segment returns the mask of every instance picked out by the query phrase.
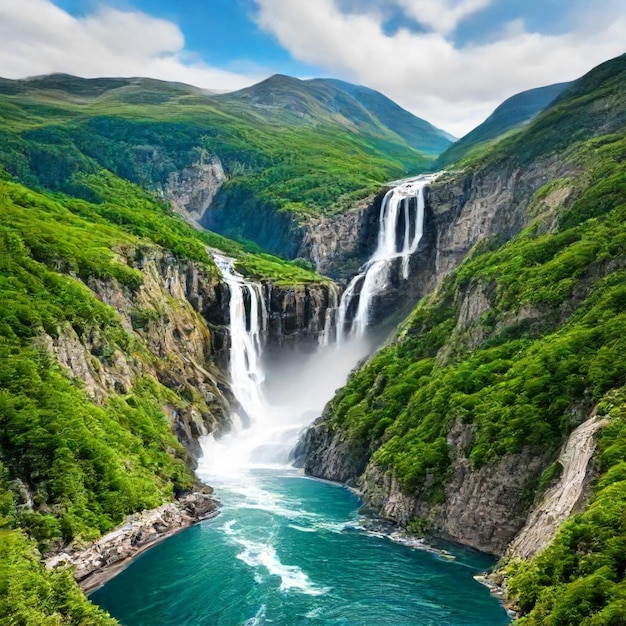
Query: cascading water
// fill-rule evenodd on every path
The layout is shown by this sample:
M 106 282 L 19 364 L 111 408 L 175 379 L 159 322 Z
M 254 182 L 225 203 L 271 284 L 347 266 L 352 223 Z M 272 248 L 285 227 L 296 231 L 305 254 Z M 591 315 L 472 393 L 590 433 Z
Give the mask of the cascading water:
M 415 253 L 423 234 L 424 209 L 425 205 L 424 189 L 437 175 L 425 175 L 401 183 L 386 193 L 381 206 L 377 248 L 360 273 L 352 279 L 342 296 L 339 308 L 337 327 L 337 334 L 340 341 L 346 337 L 363 337 L 370 322 L 371 307 L 374 297 L 386 289 L 392 264 L 397 259 L 401 259 L 402 277 L 406 280 L 409 274 L 409 263 L 411 255 Z M 349 329 L 345 329 L 347 321 L 348 310 L 358 292 L 357 309 Z M 398 229 L 401 218 L 404 224 L 401 242 L 398 246 Z
M 337 325 L 337 315 L 339 298 L 337 288 L 332 282 L 329 286 L 329 298 L 328 305 L 325 311 L 325 319 L 322 333 L 320 333 L 318 341 L 320 346 L 325 347 L 332 344 L 335 336 Z
M 285 350 L 278 363 L 266 363 L 263 354 L 268 318 L 264 296 L 268 290 L 236 273 L 231 258 L 214 256 L 230 292 L 230 374 L 232 390 L 245 416 L 233 414 L 232 432 L 216 440 L 211 434 L 201 439 L 203 455 L 196 473 L 215 488 L 222 506 L 220 516 L 159 545 L 91 597 L 129 626 L 152 624 L 171 626 L 204 624 L 249 626 L 336 623 L 362 624 L 368 626 L 456 623 L 480 623 L 486 626 L 503 626 L 509 619 L 487 590 L 471 579 L 472 574 L 489 564 L 470 561 L 476 557 L 459 554 L 460 565 L 439 558 L 437 551 L 410 551 L 403 545 L 390 542 L 388 536 L 361 526 L 356 496 L 347 490 L 301 477 L 286 463 L 299 432 L 318 415 L 359 359 L 372 351 L 365 337 L 354 333 L 339 344 L 333 338 L 346 314 L 343 300 L 337 308 L 338 293 L 330 291 L 324 326 L 316 351 L 307 357 Z M 408 193 L 388 199 L 376 255 L 365 270 L 366 302 L 386 271 L 381 265 L 382 250 L 406 260 L 419 244 L 421 228 L 404 228 L 405 236 L 399 252 L 389 233 L 396 223 L 401 201 L 407 225 Z
M 260 363 L 263 338 L 262 334 L 267 330 L 267 322 L 268 316 L 261 286 L 246 280 L 234 271 L 232 259 L 214 254 L 215 261 L 229 287 L 230 295 L 229 311 L 230 315 L 230 372 L 232 391 L 249 419 L 267 412 L 267 404 L 262 388 L 265 376 Z M 246 310 L 246 293 L 250 303 L 250 314 Z
M 200 439 L 204 457 L 199 462 L 198 474 L 213 485 L 234 476 L 239 479 L 251 469 L 272 466 L 286 466 L 292 449 L 301 430 L 320 414 L 324 405 L 358 360 L 369 352 L 371 346 L 365 341 L 355 341 L 339 348 L 333 340 L 338 297 L 337 291 L 329 286 L 329 299 L 323 331 L 320 335 L 316 352 L 306 357 L 299 355 L 286 355 L 282 363 L 274 364 L 269 381 L 266 376 L 268 366 L 263 361 L 262 350 L 267 329 L 268 315 L 262 286 L 246 279 L 233 269 L 233 259 L 215 254 L 213 258 L 230 290 L 230 369 L 231 389 L 245 415 L 231 414 L 231 432 L 217 439 L 211 434 Z

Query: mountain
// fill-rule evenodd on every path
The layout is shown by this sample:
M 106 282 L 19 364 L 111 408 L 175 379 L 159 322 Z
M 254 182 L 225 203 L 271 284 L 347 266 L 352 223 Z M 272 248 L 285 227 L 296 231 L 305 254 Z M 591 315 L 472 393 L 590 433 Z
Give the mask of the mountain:
M 438 157 L 436 167 L 443 168 L 453 163 L 457 163 L 481 150 L 485 149 L 489 142 L 495 141 L 510 131 L 517 129 L 527 123 L 543 110 L 572 83 L 564 82 L 525 91 L 515 95 L 501 103 L 486 120 L 466 135 L 449 147 Z
M 201 491 L 192 473 L 201 434 L 225 432 L 234 401 L 227 377 L 229 291 L 208 251 L 215 247 L 236 258 L 237 270 L 263 283 L 258 290 L 267 307 L 268 340 L 274 346 L 315 344 L 337 302 L 338 287 L 308 269 L 329 259 L 354 270 L 375 244 L 384 182 L 407 169 L 425 167 L 433 160 L 408 144 L 410 119 L 393 127 L 385 101 L 366 111 L 360 89 L 277 77 L 249 92 L 217 95 L 184 85 L 143 79 L 87 79 L 57 75 L 0 83 L 0 623 L 115 624 L 81 594 L 70 571 L 47 571 L 40 555 L 69 546 L 81 547 L 113 529 L 128 515 Z M 357 485 L 368 504 L 415 533 L 431 532 L 507 558 L 496 581 L 508 580 L 508 594 L 522 616 L 519 624 L 620 624 L 624 618 L 624 512 L 626 500 L 626 230 L 626 55 L 601 65 L 566 89 L 533 120 L 434 181 L 428 193 L 423 237 L 403 291 L 422 296 L 393 339 L 354 372 L 306 436 L 302 452 L 308 473 Z M 285 246 L 300 236 L 294 264 L 260 253 L 251 242 L 238 243 L 188 225 L 172 207 L 196 223 L 208 205 L 220 213 L 225 229 Z M 344 243 L 357 251 L 348 259 Z
M 229 101 L 247 102 L 257 107 L 272 110 L 283 110 L 316 119 L 331 118 L 351 128 L 386 134 L 390 131 L 394 132 L 413 148 L 427 155 L 437 156 L 451 144 L 450 135 L 436 128 L 426 121 L 410 113 L 382 94 L 374 90 L 335 79 L 319 79 L 301 80 L 281 75 L 274 75 L 261 83 L 220 97 Z
M 93 181 L 107 171 L 172 200 L 182 213 L 225 235 L 256 242 L 268 251 L 294 258 L 302 241 L 302 225 L 315 216 L 341 213 L 378 190 L 386 181 L 427 169 L 437 152 L 450 143 L 441 132 L 398 107 L 379 93 L 353 87 L 365 105 L 348 93 L 352 86 L 324 81 L 304 81 L 277 75 L 255 86 L 230 94 L 215 94 L 186 85 L 141 78 L 86 79 L 58 74 L 22 80 L 0 80 L 0 168 L 28 185 L 98 200 Z M 217 209 L 204 216 L 209 204 Z
M 564 90 L 549 106 L 522 129 L 475 156 L 468 156 L 458 171 L 443 175 L 431 185 L 422 249 L 413 276 L 424 296 L 402 324 L 395 339 L 355 372 L 306 435 L 299 449 L 306 473 L 358 486 L 368 506 L 416 533 L 429 532 L 505 558 L 495 583 L 507 580 L 509 600 L 521 614 L 520 624 L 610 624 L 623 618 L 626 475 L 623 470 L 626 446 L 626 175 L 626 59 L 626 54 L 600 65 Z

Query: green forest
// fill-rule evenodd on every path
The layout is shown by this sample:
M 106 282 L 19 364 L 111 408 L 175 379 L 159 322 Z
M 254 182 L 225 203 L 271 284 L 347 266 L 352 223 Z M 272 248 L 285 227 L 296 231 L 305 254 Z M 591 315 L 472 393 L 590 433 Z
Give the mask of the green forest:
M 343 211 L 391 179 L 425 170 L 435 159 L 377 120 L 359 125 L 347 115 L 319 115 L 320 104 L 306 89 L 297 109 L 281 107 L 270 113 L 241 99 L 218 98 L 190 87 L 147 80 L 106 79 L 91 81 L 59 75 L 30 81 L 0 81 L 0 622 L 16 626 L 109 625 L 116 622 L 87 601 L 68 571 L 46 571 L 41 556 L 65 544 L 84 545 L 117 526 L 128 514 L 155 507 L 195 487 L 188 453 L 173 434 L 169 408 L 207 408 L 197 391 L 175 378 L 168 386 L 157 375 L 174 361 L 150 351 L 144 328 L 167 314 L 154 308 L 131 310 L 131 328 L 117 309 L 97 297 L 92 285 L 106 285 L 132 302 L 146 282 L 141 262 L 153 253 L 194 265 L 213 287 L 220 281 L 210 250 L 232 255 L 241 274 L 286 288 L 327 282 L 305 258 L 292 262 L 267 254 L 254 243 L 194 229 L 175 213 L 161 192 L 170 174 L 195 163 L 202 155 L 220 155 L 228 178 L 225 187 L 300 218 Z M 462 264 L 416 306 L 387 345 L 355 371 L 327 408 L 327 425 L 364 458 L 394 475 L 405 494 L 420 494 L 433 504 L 443 501 L 451 460 L 447 434 L 455 421 L 472 426 L 473 437 L 466 455 L 476 469 L 529 446 L 552 460 L 571 431 L 594 410 L 610 422 L 600 433 L 590 503 L 564 525 L 550 547 L 531 561 L 502 563 L 524 625 L 622 625 L 626 611 L 626 423 L 626 138 L 625 55 L 600 66 L 568 88 L 528 125 L 508 132 L 451 166 L 461 178 L 542 166 L 553 159 L 572 164 L 572 176 L 546 181 L 527 203 L 527 226 L 507 242 L 500 236 L 479 242 Z M 90 347 L 90 360 L 112 367 L 121 356 L 138 368 L 132 382 L 96 402 L 80 377 L 71 378 L 48 346 L 71 334 Z M 489 305 L 468 327 L 460 322 L 462 303 L 479 294 Z M 551 464 L 528 497 L 528 508 L 553 480 L 558 468 Z M 555 192 L 568 188 L 567 202 L 554 204 Z M 175 309 L 190 305 L 167 301 Z

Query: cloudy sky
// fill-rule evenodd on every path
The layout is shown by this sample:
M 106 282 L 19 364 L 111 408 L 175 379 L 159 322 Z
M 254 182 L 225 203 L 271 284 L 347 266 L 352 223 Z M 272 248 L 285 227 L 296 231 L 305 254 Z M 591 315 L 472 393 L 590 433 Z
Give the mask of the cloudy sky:
M 278 72 L 300 77 L 335 77 L 377 89 L 414 113 L 460 137 L 484 119 L 502 100 L 522 90 L 579 77 L 598 63 L 625 52 L 626 8 L 625 0 L 0 0 L 0 77 L 17 78 L 54 72 L 64 72 L 86 77 L 105 76 L 146 76 L 189 83 L 210 89 L 231 90 L 251 84 Z

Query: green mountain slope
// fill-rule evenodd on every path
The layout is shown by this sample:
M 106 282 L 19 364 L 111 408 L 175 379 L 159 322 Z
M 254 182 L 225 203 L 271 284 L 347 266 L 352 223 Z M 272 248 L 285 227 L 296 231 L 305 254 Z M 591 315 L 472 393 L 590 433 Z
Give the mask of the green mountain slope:
M 360 369 L 331 402 L 315 436 L 346 455 L 347 463 L 369 462 L 361 488 L 374 495 L 395 479 L 403 496 L 415 503 L 408 509 L 434 512 L 446 502 L 446 483 L 451 480 L 453 427 L 471 433 L 461 448 L 473 473 L 530 448 L 535 458 L 552 458 L 577 423 L 596 410 L 612 419 L 603 436 L 597 463 L 600 473 L 594 497 L 587 511 L 566 524 L 549 550 L 531 563 L 514 566 L 511 593 L 517 593 L 525 624 L 619 624 L 624 614 L 624 503 L 626 496 L 624 465 L 624 387 L 626 375 L 626 55 L 601 65 L 575 83 L 525 129 L 475 160 L 469 160 L 456 185 L 486 177 L 488 172 L 509 172 L 517 182 L 524 178 L 524 168 L 542 170 L 556 160 L 576 166 L 576 175 L 544 182 L 525 208 L 528 226 L 504 245 L 497 237 L 479 244 L 468 259 L 449 275 L 434 293 L 420 302 L 401 328 L 398 337 Z M 542 493 L 558 468 L 548 466 L 541 481 L 534 479 L 525 503 L 531 506 L 533 492 Z M 415 528 L 429 527 L 428 514 L 414 521 Z M 372 484 L 374 477 L 383 474 L 388 478 Z
M 174 435 L 178 416 L 192 412 L 219 425 L 218 409 L 197 390 L 204 385 L 218 395 L 214 373 L 199 381 L 193 372 L 212 367 L 203 352 L 211 336 L 205 322 L 185 299 L 176 298 L 157 280 L 160 266 L 174 275 L 192 266 L 212 292 L 218 274 L 206 246 L 217 247 L 236 257 L 241 272 L 290 286 L 324 280 L 310 271 L 272 257 L 246 252 L 241 245 L 211 233 L 196 231 L 146 191 L 105 171 L 97 174 L 84 173 L 81 182 L 99 201 L 92 203 L 57 192 L 39 192 L 0 177 L 0 507 L 0 623 L 45 624 L 114 624 L 106 614 L 89 604 L 74 583 L 71 573 L 50 573 L 39 563 L 40 553 L 70 542 L 81 544 L 95 539 L 121 522 L 128 514 L 157 506 L 194 487 L 191 458 Z M 176 336 L 181 338 L 183 357 L 177 354 Z M 199 362 L 195 370 L 185 366 L 194 358 Z
M 443 168 L 460 161 L 486 149 L 488 144 L 496 141 L 508 132 L 519 128 L 531 120 L 559 96 L 571 83 L 566 82 L 524 91 L 509 98 L 496 108 L 492 114 L 481 124 L 444 151 L 437 159 L 436 168 Z
M 377 91 L 334 79 L 320 79 L 302 80 L 280 75 L 275 75 L 257 85 L 221 97 L 227 100 L 247 102 L 257 107 L 273 110 L 281 110 L 316 119 L 330 117 L 348 127 L 379 134 L 384 137 L 391 131 L 400 137 L 411 147 L 427 155 L 437 156 L 452 143 L 448 134 L 434 127 L 426 121 L 410 113 Z
M 275 208 L 299 213 L 332 211 L 339 197 L 359 198 L 377 189 L 386 180 L 427 167 L 433 158 L 414 144 L 418 130 L 411 129 L 411 144 L 346 93 L 331 86 L 309 88 L 305 82 L 277 76 L 246 91 L 217 96 L 190 86 L 145 79 L 82 79 L 62 74 L 18 81 L 0 80 L 0 166 L 24 183 L 94 199 L 94 195 L 78 179 L 86 173 L 97 174 L 104 169 L 152 191 L 164 188 L 170 175 L 198 162 L 203 154 L 220 158 L 228 178 L 228 186 Z M 426 143 L 430 142 L 428 126 L 415 118 L 417 126 L 425 126 Z M 263 104 L 266 92 L 270 93 L 271 106 Z

